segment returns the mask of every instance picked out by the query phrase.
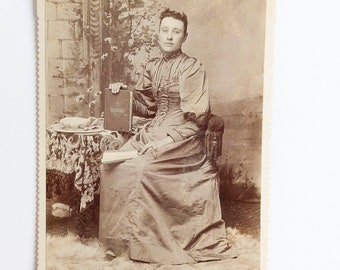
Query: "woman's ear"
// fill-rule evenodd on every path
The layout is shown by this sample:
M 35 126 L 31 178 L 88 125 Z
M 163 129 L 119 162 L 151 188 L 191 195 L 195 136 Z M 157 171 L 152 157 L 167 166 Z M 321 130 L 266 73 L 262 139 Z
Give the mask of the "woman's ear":
M 183 40 L 183 44 L 185 42 L 188 36 L 188 33 L 186 33 Z

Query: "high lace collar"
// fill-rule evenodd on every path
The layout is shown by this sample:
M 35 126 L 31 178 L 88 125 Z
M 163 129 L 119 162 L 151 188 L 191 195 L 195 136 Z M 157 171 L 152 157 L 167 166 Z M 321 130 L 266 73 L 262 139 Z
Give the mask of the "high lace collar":
M 170 54 L 167 54 L 163 53 L 163 59 L 166 61 L 168 61 L 172 59 L 176 58 L 180 55 L 182 54 L 181 48 L 180 50 L 174 52 Z

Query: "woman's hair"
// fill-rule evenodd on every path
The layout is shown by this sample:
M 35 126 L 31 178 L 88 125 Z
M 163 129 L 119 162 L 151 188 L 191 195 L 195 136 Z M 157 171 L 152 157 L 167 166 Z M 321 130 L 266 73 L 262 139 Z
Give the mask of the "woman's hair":
M 184 34 L 188 33 L 187 32 L 187 27 L 188 23 L 187 16 L 184 12 L 178 12 L 171 10 L 168 8 L 167 7 L 160 15 L 160 23 L 161 23 L 163 19 L 167 17 L 171 17 L 181 21 L 184 23 Z

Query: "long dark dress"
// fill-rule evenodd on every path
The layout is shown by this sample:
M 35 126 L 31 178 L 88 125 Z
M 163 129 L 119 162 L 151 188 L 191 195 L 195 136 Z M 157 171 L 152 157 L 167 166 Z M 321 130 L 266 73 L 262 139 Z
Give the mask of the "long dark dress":
M 207 84 L 205 73 L 199 60 L 189 57 L 180 51 L 168 58 L 155 59 L 147 63 L 144 73 L 137 84 L 136 89 L 140 95 L 138 100 L 143 101 L 142 112 L 152 115 L 153 109 L 157 108 L 155 117 L 124 145 L 123 149 L 141 149 L 147 142 L 163 139 L 170 135 L 174 141 L 146 154 L 121 163 L 103 165 L 102 170 L 100 202 L 100 219 L 99 236 L 102 243 L 118 255 L 126 251 L 131 259 L 162 264 L 179 264 L 220 259 L 224 258 L 229 247 L 226 239 L 224 222 L 221 217 L 217 171 L 206 157 L 203 150 L 204 119 L 209 114 L 209 101 Z

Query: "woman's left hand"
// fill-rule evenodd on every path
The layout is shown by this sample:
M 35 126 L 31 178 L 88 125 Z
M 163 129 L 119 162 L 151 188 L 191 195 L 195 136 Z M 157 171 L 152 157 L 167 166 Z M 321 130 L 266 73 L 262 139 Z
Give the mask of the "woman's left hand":
M 160 147 L 171 142 L 173 142 L 173 139 L 171 137 L 167 136 L 166 138 L 162 140 L 152 141 L 146 144 L 138 153 L 142 155 L 151 150 L 155 151 Z
M 149 151 L 155 151 L 157 150 L 159 146 L 156 142 L 157 141 L 154 141 L 150 142 L 145 145 L 144 146 L 139 152 L 140 155 L 142 155 L 148 152 Z

